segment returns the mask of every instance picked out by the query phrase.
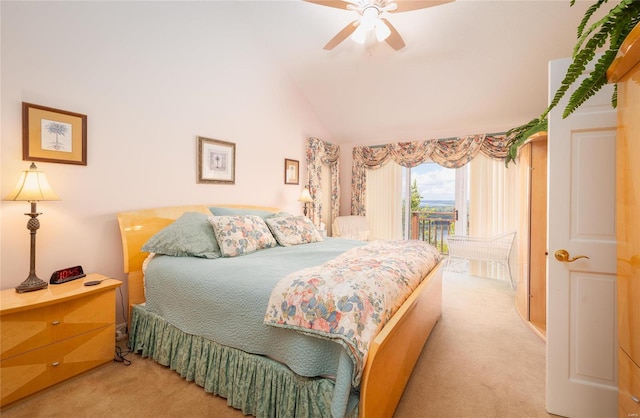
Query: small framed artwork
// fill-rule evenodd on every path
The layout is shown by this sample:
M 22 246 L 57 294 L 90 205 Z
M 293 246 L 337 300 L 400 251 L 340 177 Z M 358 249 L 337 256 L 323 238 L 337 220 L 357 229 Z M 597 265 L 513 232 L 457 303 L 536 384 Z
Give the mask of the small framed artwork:
M 204 183 L 235 184 L 235 145 L 234 143 L 201 137 L 197 137 L 197 183 Z
M 87 116 L 81 114 L 23 102 L 22 107 L 23 129 L 23 160 L 30 161 L 39 161 L 83 165 L 87 165 Z
M 299 161 L 289 159 L 285 159 L 285 184 L 289 184 L 298 185 L 299 183 Z

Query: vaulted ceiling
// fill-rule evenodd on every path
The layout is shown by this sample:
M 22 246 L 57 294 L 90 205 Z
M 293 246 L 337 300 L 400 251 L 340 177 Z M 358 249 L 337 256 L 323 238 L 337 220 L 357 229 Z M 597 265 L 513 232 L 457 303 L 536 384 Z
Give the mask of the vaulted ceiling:
M 570 56 L 576 40 L 576 29 L 591 1 L 579 1 L 571 8 L 569 0 L 531 0 L 513 1 L 461 0 L 425 9 L 385 15 L 405 40 L 406 47 L 396 52 L 385 43 L 364 46 L 347 39 L 329 52 L 322 47 L 340 30 L 357 17 L 354 12 L 327 7 L 298 0 L 284 1 L 264 1 L 241 3 L 254 25 L 257 34 L 303 93 L 336 142 L 367 142 L 371 144 L 402 140 L 414 140 L 489 132 L 500 132 L 528 121 L 542 112 L 547 104 L 547 67 L 550 60 Z

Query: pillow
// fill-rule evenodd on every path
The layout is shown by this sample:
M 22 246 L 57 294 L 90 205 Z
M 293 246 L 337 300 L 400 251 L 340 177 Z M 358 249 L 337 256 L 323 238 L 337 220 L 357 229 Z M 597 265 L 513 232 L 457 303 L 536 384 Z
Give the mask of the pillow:
M 238 208 L 218 207 L 209 207 L 209 209 L 214 216 L 247 216 L 251 215 L 258 216 L 263 219 L 274 215 L 275 213 L 267 210 L 251 209 Z
M 279 244 L 283 246 L 289 246 L 315 242 L 322 241 L 322 237 L 310 219 L 305 216 L 283 216 L 281 217 L 272 217 L 265 220 Z
M 190 256 L 204 258 L 218 258 L 221 256 L 220 249 L 216 240 L 213 229 L 207 219 L 208 215 L 196 212 L 186 212 L 172 223 L 155 234 L 145 243 L 141 250 L 147 252 L 175 256 L 186 257 Z
M 282 211 L 280 212 L 274 213 L 268 218 L 276 217 L 291 216 L 296 216 L 288 212 Z
M 232 257 L 251 253 L 261 249 L 275 247 L 277 244 L 274 238 L 264 220 L 258 216 L 252 215 L 246 215 L 244 216 L 209 216 L 208 220 L 212 227 L 220 248 L 223 257 Z

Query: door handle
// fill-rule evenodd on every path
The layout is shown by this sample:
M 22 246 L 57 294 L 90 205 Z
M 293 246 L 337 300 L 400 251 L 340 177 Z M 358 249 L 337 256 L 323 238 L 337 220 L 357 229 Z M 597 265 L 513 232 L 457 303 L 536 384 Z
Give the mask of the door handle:
M 579 259 L 584 258 L 589 259 L 589 257 L 588 256 L 580 255 L 576 257 L 572 258 L 571 259 L 569 252 L 564 249 L 560 249 L 556 251 L 554 255 L 557 260 L 561 262 L 573 262 Z

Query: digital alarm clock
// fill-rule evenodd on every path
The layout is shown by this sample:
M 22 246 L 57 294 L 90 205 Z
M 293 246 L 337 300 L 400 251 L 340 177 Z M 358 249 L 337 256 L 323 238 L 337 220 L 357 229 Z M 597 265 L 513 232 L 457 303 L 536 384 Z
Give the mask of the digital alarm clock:
M 59 284 L 78 279 L 86 276 L 81 266 L 75 266 L 55 271 L 52 275 L 50 279 L 50 284 Z

